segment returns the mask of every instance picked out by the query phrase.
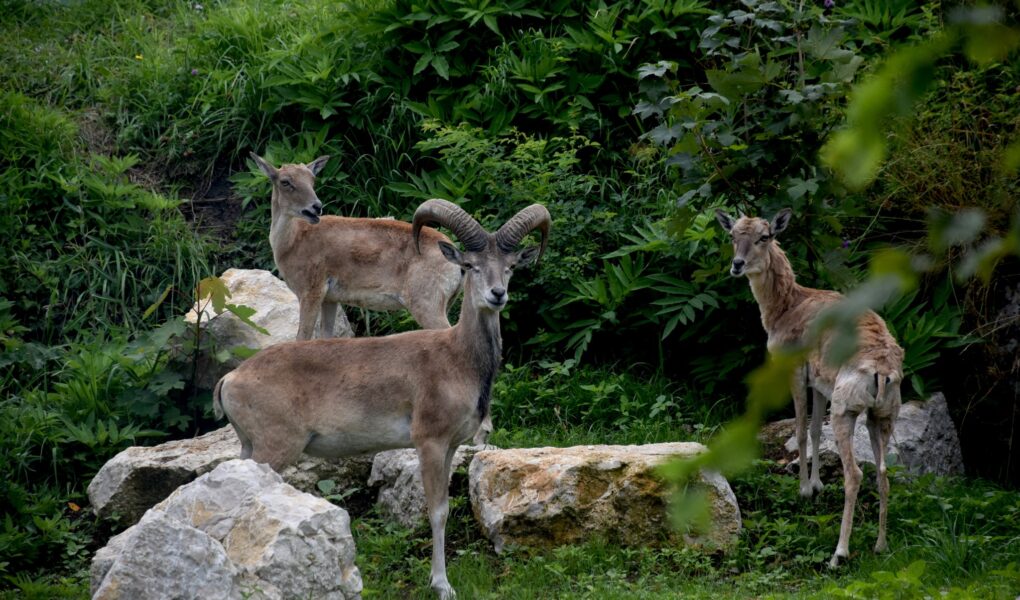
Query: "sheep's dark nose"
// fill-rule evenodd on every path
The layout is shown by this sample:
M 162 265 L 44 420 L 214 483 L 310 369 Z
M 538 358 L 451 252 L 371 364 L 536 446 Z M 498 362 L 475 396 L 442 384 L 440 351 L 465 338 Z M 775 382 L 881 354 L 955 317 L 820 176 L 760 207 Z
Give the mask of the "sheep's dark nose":
M 738 270 L 742 268 L 745 264 L 745 260 L 740 258 L 734 258 L 732 262 L 732 264 L 733 268 Z
M 502 300 L 506 293 L 506 289 L 499 287 L 491 289 L 491 293 L 494 299 L 498 300 Z
M 321 215 L 322 213 L 322 205 L 320 202 L 316 202 L 313 206 L 313 209 L 317 215 Z

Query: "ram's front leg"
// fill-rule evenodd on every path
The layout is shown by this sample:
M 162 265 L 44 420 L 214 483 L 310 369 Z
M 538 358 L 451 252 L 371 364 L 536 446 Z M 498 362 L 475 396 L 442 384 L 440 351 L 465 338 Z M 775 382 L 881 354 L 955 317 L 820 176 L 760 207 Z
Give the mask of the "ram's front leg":
M 445 560 L 445 530 L 449 509 L 449 491 L 450 469 L 456 446 L 431 440 L 417 445 L 417 449 L 426 499 L 429 521 L 433 538 L 433 547 L 430 585 L 441 600 L 456 598 L 456 593 L 448 581 Z

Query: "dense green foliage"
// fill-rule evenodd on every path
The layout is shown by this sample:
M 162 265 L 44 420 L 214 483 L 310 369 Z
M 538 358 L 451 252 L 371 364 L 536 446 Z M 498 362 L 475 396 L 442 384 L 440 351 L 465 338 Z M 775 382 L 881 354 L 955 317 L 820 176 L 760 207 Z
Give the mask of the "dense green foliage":
M 517 276 L 503 323 L 507 364 L 493 391 L 497 442 L 506 445 L 703 440 L 743 409 L 744 379 L 764 358 L 764 336 L 746 283 L 725 276 L 730 250 L 711 213 L 716 207 L 765 215 L 790 205 L 798 217 L 783 243 L 803 284 L 846 291 L 856 287 L 891 246 L 929 259 L 912 291 L 887 304 L 882 312 L 906 351 L 907 398 L 945 390 L 960 429 L 971 472 L 1015 485 L 1020 467 L 1006 455 L 1016 440 L 1015 318 L 1003 308 L 1020 275 L 1015 258 L 1002 261 L 992 281 L 954 277 L 990 236 L 1005 235 L 1016 213 L 1020 68 L 988 43 L 974 49 L 950 9 L 937 2 L 854 0 L 843 2 L 652 0 L 587 1 L 363 0 L 342 4 L 326 1 L 8 0 L 0 14 L 0 223 L 8 233 L 0 243 L 0 582 L 28 596 L 81 595 L 81 566 L 108 534 L 82 514 L 85 485 L 105 460 L 126 446 L 210 429 L 207 391 L 195 388 L 192 367 L 203 340 L 180 321 L 200 281 L 229 267 L 274 267 L 267 242 L 269 184 L 244 157 L 256 150 L 278 164 L 332 155 L 317 183 L 327 213 L 407 218 L 421 200 L 437 196 L 457 202 L 491 227 L 532 201 L 548 205 L 556 224 L 541 268 Z M 887 559 L 870 559 L 832 580 L 815 571 L 833 528 L 819 527 L 839 511 L 835 490 L 816 507 L 795 504 L 792 481 L 758 467 L 736 487 L 750 519 L 740 551 L 726 559 L 669 551 L 585 547 L 497 558 L 483 550 L 460 505 L 454 582 L 480 596 L 503 597 L 531 580 L 557 577 L 559 597 L 625 597 L 675 589 L 716 596 L 736 574 L 739 594 L 779 593 L 792 583 L 807 597 L 834 583 L 871 598 L 899 588 L 904 598 L 955 585 L 978 598 L 1016 590 L 1016 497 L 975 481 L 894 483 L 894 507 L 904 551 Z M 391 581 L 396 595 L 423 578 L 420 532 L 395 531 L 368 517 L 359 526 L 369 540 L 366 580 Z M 910 87 L 847 99 L 853 85 L 886 68 L 891 50 L 935 47 Z M 844 166 L 867 174 L 871 187 L 850 185 L 818 158 L 843 156 L 853 144 L 874 150 L 872 160 Z M 414 326 L 407 316 L 352 313 L 359 331 L 386 332 Z M 951 52 L 954 43 L 983 58 L 977 67 Z M 853 133 L 869 117 L 881 141 Z

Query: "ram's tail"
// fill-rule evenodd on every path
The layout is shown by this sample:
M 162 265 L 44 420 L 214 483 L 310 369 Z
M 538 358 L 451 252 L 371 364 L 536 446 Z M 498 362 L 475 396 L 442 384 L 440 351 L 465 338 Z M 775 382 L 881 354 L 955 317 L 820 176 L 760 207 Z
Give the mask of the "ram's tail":
M 216 419 L 219 420 L 223 418 L 225 414 L 222 403 L 222 389 L 225 379 L 225 377 L 219 380 L 216 385 L 213 392 L 213 409 Z

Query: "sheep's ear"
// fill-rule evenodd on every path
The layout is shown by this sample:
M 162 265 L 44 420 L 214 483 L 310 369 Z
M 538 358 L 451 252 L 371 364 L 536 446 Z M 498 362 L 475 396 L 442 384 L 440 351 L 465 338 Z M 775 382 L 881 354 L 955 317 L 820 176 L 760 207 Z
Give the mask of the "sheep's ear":
M 317 158 L 305 166 L 313 173 L 316 177 L 322 169 L 329 160 L 329 155 L 325 155 Z
M 516 260 L 516 266 L 528 266 L 534 264 L 538 259 L 540 252 L 540 246 L 532 246 L 517 252 Z
M 274 182 L 278 176 L 278 172 L 276 168 L 271 165 L 264 159 L 253 152 L 249 155 L 255 162 L 261 171 Z
M 792 216 L 792 210 L 789 208 L 784 208 L 775 215 L 770 225 L 772 235 L 775 236 L 785 230 L 789 224 Z
M 734 224 L 734 221 L 727 213 L 720 209 L 716 209 L 715 213 L 717 220 L 722 228 L 727 232 L 730 232 Z
M 441 241 L 438 244 L 445 258 L 449 261 L 463 267 L 463 254 L 453 245 L 447 242 Z

